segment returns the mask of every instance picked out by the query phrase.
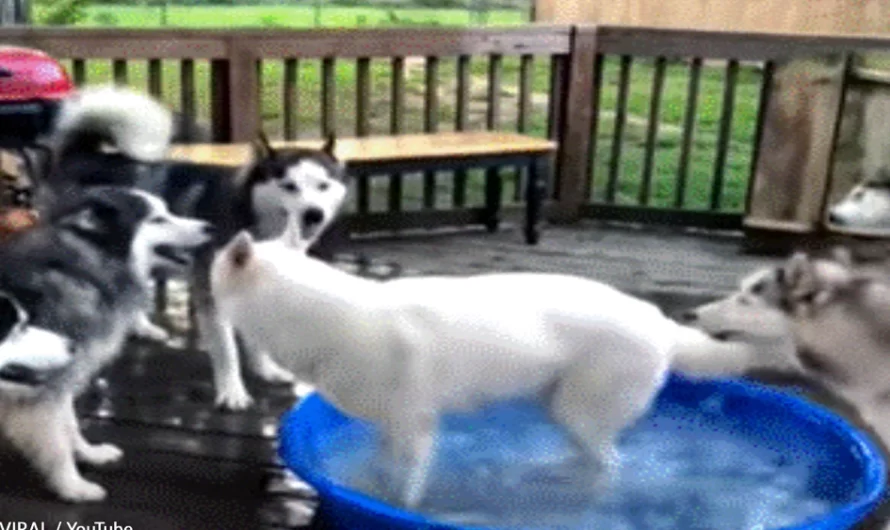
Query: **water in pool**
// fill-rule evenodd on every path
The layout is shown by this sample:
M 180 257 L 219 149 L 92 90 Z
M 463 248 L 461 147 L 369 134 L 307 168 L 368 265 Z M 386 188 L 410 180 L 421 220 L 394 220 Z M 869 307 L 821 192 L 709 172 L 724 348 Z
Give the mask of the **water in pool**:
M 784 451 L 732 435 L 733 427 L 713 399 L 692 411 L 679 405 L 668 405 L 625 432 L 619 445 L 622 460 L 620 473 L 607 494 L 598 498 L 584 492 L 585 471 L 574 463 L 572 449 L 559 430 L 547 421 L 541 409 L 528 402 L 498 404 L 476 414 L 443 417 L 436 455 L 425 500 L 419 511 L 434 519 L 452 523 L 503 528 L 545 529 L 674 530 L 763 530 L 793 525 L 832 509 L 832 501 L 815 498 L 811 492 L 817 470 L 810 469 Z M 363 491 L 370 482 L 377 438 L 374 429 L 365 423 L 351 422 L 316 448 L 323 472 L 339 483 Z

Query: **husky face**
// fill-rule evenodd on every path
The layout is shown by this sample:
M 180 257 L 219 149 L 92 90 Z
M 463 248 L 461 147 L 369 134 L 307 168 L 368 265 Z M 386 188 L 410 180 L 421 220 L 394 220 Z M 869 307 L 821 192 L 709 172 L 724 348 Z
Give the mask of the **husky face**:
M 12 295 L 0 291 L 0 396 L 5 398 L 14 397 L 24 398 L 30 395 L 35 395 L 52 376 L 69 365 L 73 358 L 73 346 L 70 340 L 62 336 L 44 329 L 30 325 L 28 316 L 22 305 Z
M 335 139 L 331 136 L 320 150 L 300 149 L 273 149 L 262 134 L 253 145 L 254 162 L 247 174 L 247 184 L 252 196 L 252 207 L 261 217 L 272 216 L 278 224 L 274 232 L 283 231 L 283 223 L 288 215 L 296 215 L 300 223 L 301 235 L 307 246 L 314 242 L 336 216 L 347 194 L 347 187 L 344 182 L 345 168 L 334 155 Z
M 829 212 L 829 222 L 839 226 L 856 228 L 886 230 L 890 229 L 890 182 L 881 182 L 874 181 L 862 183 L 856 186 L 839 202 L 832 207 Z
M 781 267 L 771 267 L 758 270 L 741 280 L 737 291 L 723 298 L 683 313 L 680 318 L 684 323 L 694 326 L 717 338 L 724 339 L 747 337 L 770 338 L 782 338 L 787 332 L 787 317 L 781 309 L 785 290 L 785 269 Z
M 197 249 L 211 242 L 214 234 L 213 226 L 204 221 L 172 214 L 164 201 L 156 196 L 143 192 L 136 192 L 144 199 L 146 207 L 145 213 L 135 232 L 133 240 L 133 255 L 137 270 L 153 272 L 159 271 L 173 273 L 179 272 L 189 266 Z
M 156 271 L 177 273 L 190 264 L 193 252 L 211 241 L 214 232 L 210 224 L 200 220 L 177 216 L 171 213 L 162 199 L 142 191 L 128 188 L 97 186 L 84 190 L 83 197 L 74 201 L 54 216 L 59 226 L 67 228 L 94 242 L 98 247 L 131 263 L 133 270 L 139 277 L 147 279 Z
M 836 292 L 846 287 L 852 281 L 853 273 L 846 249 L 838 248 L 833 251 L 831 257 L 816 259 L 802 252 L 795 253 L 783 264 L 758 270 L 741 280 L 737 291 L 723 298 L 688 311 L 681 315 L 681 321 L 722 339 L 741 337 L 765 339 L 776 339 L 787 338 L 791 332 L 790 326 L 793 319 L 810 317 L 813 313 L 831 302 Z

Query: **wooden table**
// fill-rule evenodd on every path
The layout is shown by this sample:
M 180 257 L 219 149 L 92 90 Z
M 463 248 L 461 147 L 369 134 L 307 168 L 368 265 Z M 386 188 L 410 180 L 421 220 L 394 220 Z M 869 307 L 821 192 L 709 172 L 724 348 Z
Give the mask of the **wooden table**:
M 337 139 L 336 155 L 346 163 L 348 172 L 357 179 L 366 179 L 374 175 L 425 171 L 462 170 L 478 168 L 491 169 L 504 166 L 527 167 L 525 233 L 526 243 L 535 244 L 539 239 L 539 224 L 543 200 L 551 174 L 551 158 L 557 146 L 553 141 L 513 133 L 493 132 L 447 132 L 441 133 L 365 137 Z M 170 159 L 197 163 L 238 166 L 248 162 L 250 154 L 250 144 L 195 144 L 174 146 L 170 154 Z M 502 183 L 498 172 L 490 172 L 486 182 L 484 215 L 481 221 L 490 231 L 496 231 L 500 221 Z M 293 142 L 273 142 L 274 147 L 321 147 L 322 140 L 306 140 Z

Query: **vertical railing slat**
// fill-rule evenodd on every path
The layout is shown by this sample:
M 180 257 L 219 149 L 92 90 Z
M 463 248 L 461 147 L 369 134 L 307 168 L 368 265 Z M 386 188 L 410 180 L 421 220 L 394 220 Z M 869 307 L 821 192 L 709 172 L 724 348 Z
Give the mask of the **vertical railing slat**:
M 390 134 L 402 134 L 404 119 L 405 101 L 405 62 L 404 57 L 393 57 L 391 61 Z M 403 180 L 401 174 L 392 174 L 389 178 L 388 211 L 397 212 L 402 210 Z
M 768 108 L 773 82 L 773 76 L 775 69 L 775 62 L 770 60 L 763 64 L 758 106 L 753 142 L 754 142 L 751 157 L 746 194 L 744 205 L 744 213 L 749 213 L 751 205 L 752 195 L 755 178 L 756 170 L 759 158 L 766 114 Z
M 652 176 L 655 158 L 656 142 L 658 132 L 661 103 L 664 85 L 666 62 L 665 57 L 656 57 L 654 65 L 650 104 L 644 150 L 644 160 L 638 199 L 639 204 L 645 206 L 649 205 L 652 183 Z
M 356 62 L 356 116 L 355 120 L 356 136 L 365 136 L 370 134 L 370 94 L 371 90 L 370 75 L 370 58 L 358 58 Z
M 161 98 L 163 94 L 163 76 L 162 63 L 161 59 L 156 58 L 148 60 L 148 74 L 147 87 L 149 94 L 157 98 Z
M 721 208 L 728 152 L 731 136 L 735 97 L 739 62 L 733 59 L 727 62 L 725 74 L 723 99 L 714 165 L 712 185 L 710 199 L 710 209 L 715 211 Z
M 284 72 L 282 100 L 283 102 L 283 132 L 285 140 L 295 140 L 298 134 L 299 91 L 299 60 L 295 58 L 287 58 L 284 62 Z
M 693 146 L 693 139 L 695 128 L 702 64 L 702 60 L 699 56 L 690 60 L 689 75 L 681 143 L 681 150 L 678 163 L 677 179 L 675 189 L 674 207 L 678 209 L 682 208 L 685 202 L 686 187 L 689 175 L 689 167 Z
M 72 60 L 72 75 L 75 85 L 80 86 L 85 84 L 87 80 L 86 69 L 86 60 L 77 58 Z
M 191 120 L 196 120 L 195 89 L 195 64 L 193 59 L 183 59 L 180 64 L 180 99 L 181 113 Z
M 601 106 L 601 99 L 603 76 L 603 67 L 605 62 L 603 54 L 596 54 L 593 65 L 592 85 L 591 89 L 592 91 L 591 100 L 594 110 L 591 114 L 589 127 L 590 133 L 590 150 L 585 174 L 589 177 L 585 180 L 584 195 L 586 201 L 590 201 L 593 197 L 593 191 L 596 180 L 596 167 L 598 143 L 600 113 L 595 111 Z
M 618 182 L 621 172 L 621 161 L 624 131 L 626 123 L 630 76 L 633 57 L 624 54 L 620 60 L 619 81 L 614 128 L 611 149 L 608 178 L 605 195 L 607 202 L 611 204 L 615 202 L 618 186 Z
M 425 69 L 424 126 L 424 133 L 435 133 L 438 129 L 439 100 L 438 95 L 439 63 L 439 58 L 435 56 L 426 57 Z M 430 209 L 435 208 L 436 190 L 436 171 L 425 171 L 423 177 L 423 208 Z
M 489 56 L 486 125 L 486 130 L 495 130 L 500 127 L 501 115 L 501 91 L 503 72 L 501 54 L 493 54 Z M 490 210 L 493 204 L 500 203 L 502 192 L 502 180 L 500 176 L 501 168 L 493 167 L 485 170 L 485 188 L 486 204 Z
M 457 57 L 456 72 L 456 99 L 455 130 L 464 132 L 468 127 L 469 107 L 471 88 L 471 78 L 470 74 L 471 56 L 467 55 L 461 55 Z M 452 196 L 452 203 L 454 207 L 461 208 L 466 205 L 467 175 L 467 170 L 459 170 L 454 173 Z
M 126 59 L 114 59 L 112 62 L 113 76 L 114 84 L 122 86 L 126 86 L 128 83 L 128 67 Z
M 321 131 L 323 136 L 336 133 L 336 59 L 332 57 L 326 57 L 322 59 L 321 68 L 322 77 L 321 92 Z
M 518 85 L 517 112 L 517 133 L 524 134 L 529 131 L 531 116 L 533 108 L 532 103 L 534 55 L 525 54 L 520 57 L 520 63 Z M 514 202 L 518 202 L 522 199 L 523 185 L 523 168 L 517 166 L 514 170 L 514 191 L 513 198 Z

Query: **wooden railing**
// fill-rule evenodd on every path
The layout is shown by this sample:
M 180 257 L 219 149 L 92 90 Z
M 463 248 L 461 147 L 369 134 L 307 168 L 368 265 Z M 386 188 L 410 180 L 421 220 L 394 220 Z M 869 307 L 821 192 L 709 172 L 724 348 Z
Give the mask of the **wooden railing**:
M 274 137 L 293 139 L 335 132 L 343 136 L 505 128 L 560 141 L 548 215 L 556 221 L 584 217 L 737 228 L 750 208 L 751 186 L 760 161 L 774 145 L 760 145 L 776 67 L 789 59 L 853 54 L 863 50 L 890 50 L 890 40 L 880 38 L 753 34 L 614 27 L 529 27 L 512 29 L 254 30 L 160 30 L 0 28 L 0 42 L 40 48 L 66 61 L 77 84 L 113 81 L 146 89 L 195 119 L 210 123 L 216 141 L 245 141 L 262 128 Z M 358 186 L 356 215 L 375 210 L 398 217 L 406 209 L 466 209 L 482 197 L 484 176 L 472 172 L 449 175 L 394 175 Z M 520 203 L 521 173 L 505 167 L 512 186 L 504 186 L 508 202 Z M 842 97 L 832 127 L 842 119 Z

